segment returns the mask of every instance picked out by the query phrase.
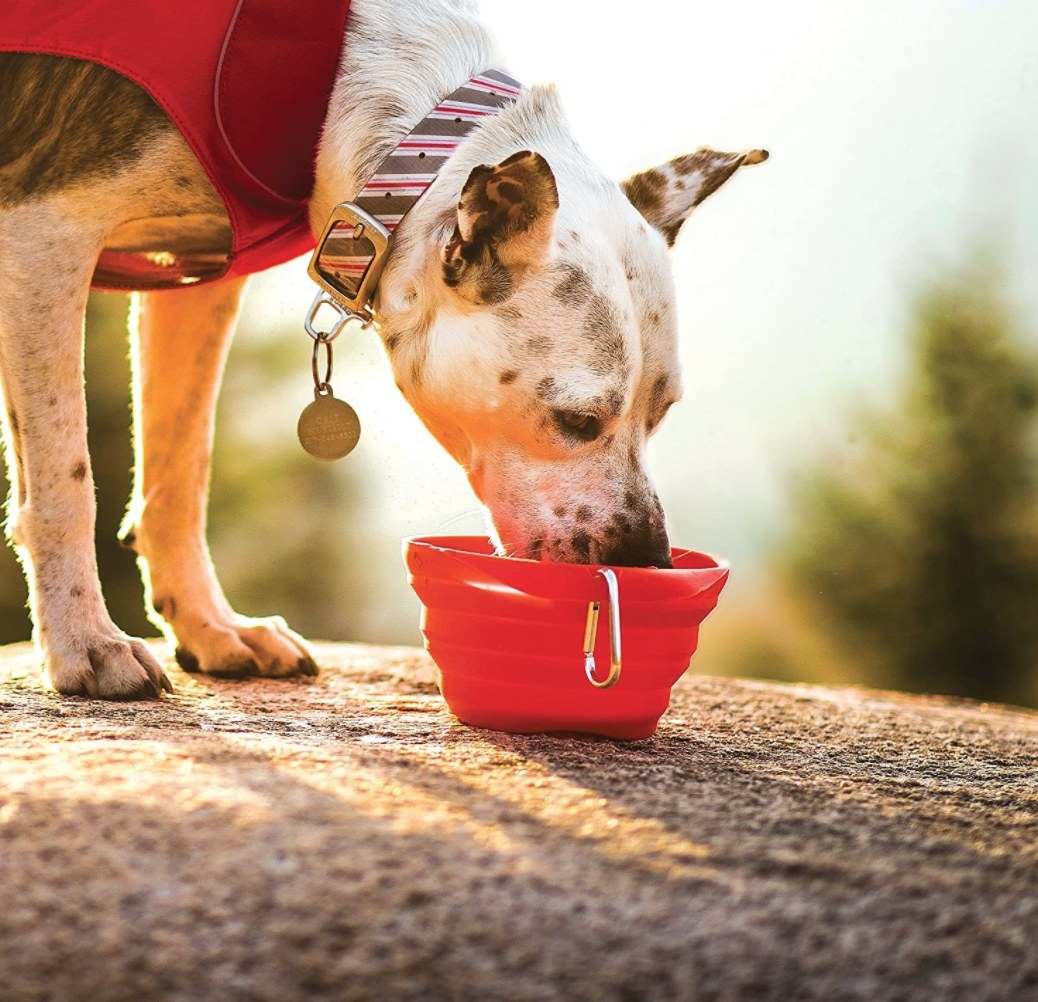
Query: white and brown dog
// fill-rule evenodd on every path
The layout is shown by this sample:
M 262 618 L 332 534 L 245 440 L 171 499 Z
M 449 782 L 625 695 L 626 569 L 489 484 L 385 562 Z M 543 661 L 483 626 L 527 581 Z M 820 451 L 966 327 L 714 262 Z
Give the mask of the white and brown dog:
M 1 39 L 0 68 L 0 354 L 8 467 L 12 484 L 7 526 L 28 578 L 34 632 L 50 683 L 58 692 L 114 699 L 154 697 L 170 684 L 147 646 L 114 626 L 103 601 L 93 545 L 95 503 L 87 445 L 81 344 L 85 303 L 91 282 L 119 286 L 119 262 L 142 261 L 187 287 L 161 292 L 162 281 L 142 271 L 131 319 L 136 451 L 135 485 L 123 534 L 137 552 L 152 614 L 186 668 L 221 675 L 289 676 L 317 671 L 304 643 L 278 619 L 245 619 L 230 607 L 216 578 L 204 535 L 215 400 L 248 269 L 236 244 L 241 224 L 184 122 L 138 82 L 69 45 L 20 44 Z M 598 171 L 571 140 L 553 89 L 533 86 L 467 136 L 396 231 L 373 307 L 400 390 L 432 433 L 464 469 L 492 524 L 502 553 L 534 559 L 667 566 L 669 549 L 663 513 L 643 465 L 644 444 L 681 392 L 668 249 L 688 213 L 744 164 L 759 162 L 765 153 L 723 154 L 704 149 L 616 184 Z M 292 202 L 318 233 L 336 204 L 355 197 L 391 149 L 450 92 L 500 61 L 485 29 L 461 0 L 361 0 L 335 5 L 348 20 L 335 46 L 312 191 Z M 76 10 L 123 5 L 126 20 L 142 17 L 137 0 L 77 0 Z M 296 138 L 250 132 L 246 137 L 275 152 Z M 182 26 L 205 1 L 172 4 Z M 263 3 L 222 4 L 242 19 Z M 54 5 L 28 0 L 18 11 L 37 8 L 55 22 Z M 230 69 L 217 83 L 233 87 Z

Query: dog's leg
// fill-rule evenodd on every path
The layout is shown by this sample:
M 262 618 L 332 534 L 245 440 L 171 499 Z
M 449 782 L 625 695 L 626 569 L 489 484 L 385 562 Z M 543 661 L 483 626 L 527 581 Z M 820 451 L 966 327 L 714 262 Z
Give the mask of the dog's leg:
M 83 317 L 94 261 L 101 237 L 100 228 L 39 201 L 0 212 L 0 365 L 5 403 L 5 440 L 12 491 L 9 503 L 8 532 L 17 549 L 27 577 L 36 643 L 42 654 L 48 679 L 58 692 L 114 699 L 151 698 L 170 686 L 158 662 L 143 642 L 127 636 L 109 619 L 100 588 L 94 544 L 95 496 L 87 445 L 85 396 L 83 386 Z
M 138 553 L 152 620 L 175 642 L 178 662 L 186 669 L 224 676 L 281 676 L 317 674 L 314 662 L 303 641 L 278 618 L 250 619 L 233 612 L 218 582 L 206 542 L 206 515 L 216 400 L 245 279 L 234 279 L 186 289 L 142 294 L 131 336 L 134 344 L 135 486 L 122 537 Z

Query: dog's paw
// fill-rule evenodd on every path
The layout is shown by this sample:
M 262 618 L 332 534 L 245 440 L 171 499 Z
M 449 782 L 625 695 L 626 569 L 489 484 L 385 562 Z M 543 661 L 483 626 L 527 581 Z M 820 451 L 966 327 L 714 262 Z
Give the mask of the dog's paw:
M 284 620 L 279 617 L 257 619 L 235 616 L 233 622 L 226 624 L 208 623 L 192 637 L 178 636 L 176 659 L 185 671 L 202 673 L 225 678 L 261 677 L 280 678 L 318 675 L 318 668 L 304 640 L 289 629 Z
M 144 642 L 122 634 L 77 637 L 75 642 L 62 650 L 48 644 L 44 659 L 44 678 L 53 689 L 62 694 L 112 700 L 134 700 L 158 698 L 163 691 L 172 692 L 172 686 L 158 661 Z

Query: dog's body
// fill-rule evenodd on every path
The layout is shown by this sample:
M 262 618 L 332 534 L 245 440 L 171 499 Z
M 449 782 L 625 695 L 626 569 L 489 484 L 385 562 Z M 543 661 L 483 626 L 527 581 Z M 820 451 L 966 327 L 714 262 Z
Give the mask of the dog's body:
M 615 185 L 595 170 L 569 138 L 553 91 L 535 87 L 468 137 L 400 227 L 377 294 L 376 315 L 399 387 L 430 430 L 466 471 L 506 554 L 546 559 L 666 565 L 670 555 L 663 516 L 642 464 L 643 443 L 680 392 L 672 286 L 665 252 L 685 216 L 739 167 L 762 157 L 701 152 Z M 169 682 L 146 646 L 118 631 L 104 607 L 93 550 L 94 506 L 82 385 L 82 315 L 98 255 L 105 246 L 146 246 L 158 253 L 192 249 L 219 254 L 230 242 L 226 208 L 180 133 L 142 89 L 107 68 L 62 57 L 0 53 L 0 372 L 6 405 L 5 434 L 12 490 L 7 527 L 27 573 L 35 632 L 50 682 L 58 691 L 117 699 L 157 695 Z M 123 534 L 137 552 L 154 620 L 175 643 L 182 665 L 215 674 L 308 675 L 316 670 L 303 642 L 279 620 L 248 620 L 231 610 L 217 581 L 204 537 L 215 399 L 245 279 L 235 277 L 183 289 L 141 293 L 132 318 L 136 452 L 135 485 Z M 309 220 L 317 232 L 335 204 L 353 197 L 401 137 L 461 82 L 498 62 L 491 40 L 467 7 L 447 0 L 355 0 L 319 152 Z

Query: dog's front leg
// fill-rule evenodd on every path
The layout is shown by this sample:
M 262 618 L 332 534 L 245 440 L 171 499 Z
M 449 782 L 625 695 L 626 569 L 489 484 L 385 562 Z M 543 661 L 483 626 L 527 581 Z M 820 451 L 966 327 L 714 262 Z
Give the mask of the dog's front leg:
M 53 687 L 61 693 L 116 699 L 150 698 L 171 687 L 156 659 L 143 642 L 125 635 L 112 621 L 103 602 L 94 547 L 95 495 L 87 444 L 85 398 L 83 384 L 83 315 L 100 236 L 97 227 L 39 202 L 0 213 L 0 366 L 5 404 L 5 441 L 11 487 L 7 527 L 26 572 L 36 643 L 43 656 L 46 675 Z
M 302 639 L 289 630 L 281 618 L 255 619 L 239 616 L 230 606 L 217 579 L 206 541 L 206 515 L 216 400 L 245 279 L 234 279 L 186 289 L 142 294 L 131 328 L 134 367 L 135 487 L 121 538 L 137 551 L 151 616 L 176 647 L 177 659 L 185 669 L 225 676 L 281 676 L 317 674 L 315 664 Z

